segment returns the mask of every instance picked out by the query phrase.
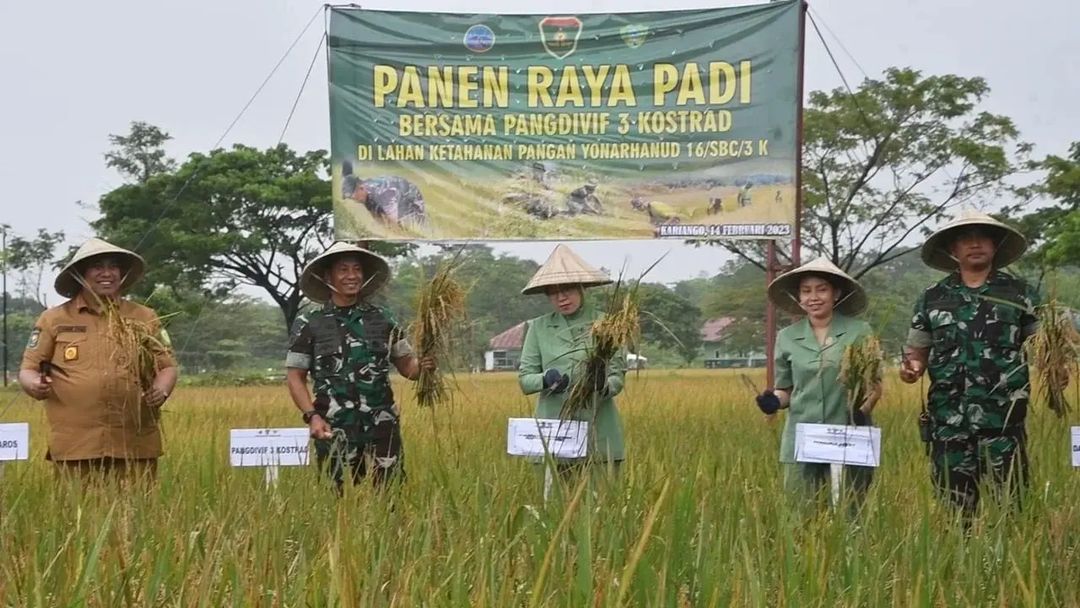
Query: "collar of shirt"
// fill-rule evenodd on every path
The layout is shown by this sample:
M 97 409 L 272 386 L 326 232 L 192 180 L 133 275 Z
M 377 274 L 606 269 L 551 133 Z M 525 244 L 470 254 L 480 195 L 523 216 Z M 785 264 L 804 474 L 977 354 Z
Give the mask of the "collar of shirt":
M 332 300 L 328 300 L 325 304 L 322 309 L 325 312 L 348 315 L 355 311 L 364 311 L 372 306 L 363 300 L 358 299 L 356 303 L 346 306 L 337 306 Z
M 584 302 L 576 312 L 568 316 L 555 311 L 548 315 L 548 327 L 554 331 L 554 335 L 567 346 L 576 344 L 589 333 L 593 322 L 597 316 L 591 306 Z
M 943 284 L 950 289 L 957 291 L 970 291 L 980 293 L 987 291 L 991 285 L 999 285 L 1007 282 L 1011 276 L 995 268 L 987 277 L 983 284 L 977 287 L 969 287 L 963 283 L 960 273 L 952 273 L 944 279 Z
M 69 313 L 73 314 L 88 313 L 94 315 L 100 315 L 100 309 L 95 303 L 85 298 L 82 292 L 66 303 Z M 128 300 L 121 297 L 116 300 L 117 306 L 122 316 L 126 317 L 134 314 L 133 308 L 135 304 Z
M 808 318 L 803 318 L 799 323 L 799 331 L 793 337 L 794 342 L 806 348 L 816 351 L 820 351 L 833 346 L 838 343 L 840 338 L 846 334 L 850 329 L 850 320 L 844 315 L 834 312 L 829 328 L 827 336 L 827 344 L 823 346 L 819 344 L 812 327 Z
M 70 300 L 68 304 L 72 313 L 79 313 L 88 312 L 95 315 L 100 312 L 100 308 L 96 304 L 96 302 L 91 302 L 84 297 L 84 292 L 81 292 Z M 118 302 L 120 307 L 124 306 L 125 302 L 123 299 L 119 299 Z

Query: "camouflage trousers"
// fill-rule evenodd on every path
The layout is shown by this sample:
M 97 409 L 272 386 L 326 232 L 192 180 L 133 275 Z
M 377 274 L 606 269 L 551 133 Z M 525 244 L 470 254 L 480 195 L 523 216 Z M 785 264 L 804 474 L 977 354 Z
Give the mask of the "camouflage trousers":
M 938 494 L 969 517 L 975 513 L 980 500 L 980 483 L 985 480 L 996 497 L 1014 501 L 1017 507 L 1028 476 L 1028 460 L 1026 452 L 1026 434 L 1022 427 L 1005 433 L 944 441 L 934 440 L 931 445 L 932 477 Z
M 373 483 L 377 486 L 398 478 L 404 479 L 403 449 L 398 417 L 389 407 L 370 412 L 362 412 L 352 409 L 340 410 L 329 421 L 334 436 L 328 440 L 315 440 L 317 465 L 320 471 L 325 471 L 340 493 L 344 483 L 345 471 L 349 470 L 351 482 L 355 485 L 362 482 L 367 476 L 370 459 Z

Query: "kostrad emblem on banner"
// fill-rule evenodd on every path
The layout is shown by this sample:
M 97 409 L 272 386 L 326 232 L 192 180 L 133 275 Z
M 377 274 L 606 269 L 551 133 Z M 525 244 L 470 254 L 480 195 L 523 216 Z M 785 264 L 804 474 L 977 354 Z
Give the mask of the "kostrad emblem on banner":
M 541 39 L 545 49 L 549 54 L 558 59 L 564 59 L 573 53 L 577 47 L 577 43 L 582 31 L 582 22 L 576 16 L 561 16 L 559 17 L 546 17 L 540 21 L 539 28 Z

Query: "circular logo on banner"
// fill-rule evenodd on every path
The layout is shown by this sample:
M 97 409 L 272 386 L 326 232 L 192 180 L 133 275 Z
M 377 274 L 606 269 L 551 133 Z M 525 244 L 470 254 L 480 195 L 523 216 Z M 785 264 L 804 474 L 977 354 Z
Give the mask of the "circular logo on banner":
M 625 44 L 630 48 L 640 48 L 646 41 L 650 32 L 647 26 L 637 24 L 625 25 L 620 30 L 620 34 Z
M 494 46 L 495 40 L 495 34 L 491 28 L 483 24 L 477 24 L 470 27 L 465 34 L 463 42 L 465 47 L 470 50 L 477 53 L 483 53 L 488 51 Z

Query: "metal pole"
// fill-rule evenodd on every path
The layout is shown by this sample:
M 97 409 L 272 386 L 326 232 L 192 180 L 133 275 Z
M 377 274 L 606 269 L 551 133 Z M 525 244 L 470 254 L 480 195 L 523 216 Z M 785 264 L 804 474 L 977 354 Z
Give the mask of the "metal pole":
M 777 330 L 776 307 L 772 302 L 767 300 L 766 315 L 766 330 L 765 343 L 766 363 L 766 387 L 774 388 L 775 373 L 774 364 L 774 353 Z M 770 284 L 776 278 L 776 243 L 773 239 L 767 243 L 766 266 L 766 285 Z
M 2 270 L 2 300 L 2 333 L 3 381 L 3 386 L 8 387 L 8 374 L 9 370 L 8 365 L 9 352 L 8 341 L 8 308 L 7 275 L 8 263 L 7 258 L 6 243 L 7 227 L 0 227 L 0 256 L 2 256 L 3 269 Z
M 795 223 L 791 254 L 791 260 L 794 267 L 801 265 L 801 230 L 803 201 L 802 180 L 804 139 L 803 126 L 804 69 L 805 59 L 805 26 L 808 3 L 803 1 L 799 17 L 799 58 L 797 76 L 797 94 L 798 102 L 797 111 L 796 138 L 795 215 Z
M 803 129 L 804 68 L 805 62 L 805 26 L 808 3 L 804 1 L 800 9 L 798 31 L 799 55 L 797 73 L 796 157 L 795 194 L 795 221 L 790 256 L 793 267 L 801 266 L 801 232 L 803 199 L 802 180 L 804 136 Z M 772 388 L 775 378 L 775 372 L 773 359 L 777 329 L 776 307 L 768 300 L 766 310 L 766 360 L 767 386 Z M 766 259 L 766 279 L 768 284 L 775 278 L 778 267 L 775 241 L 769 241 Z

